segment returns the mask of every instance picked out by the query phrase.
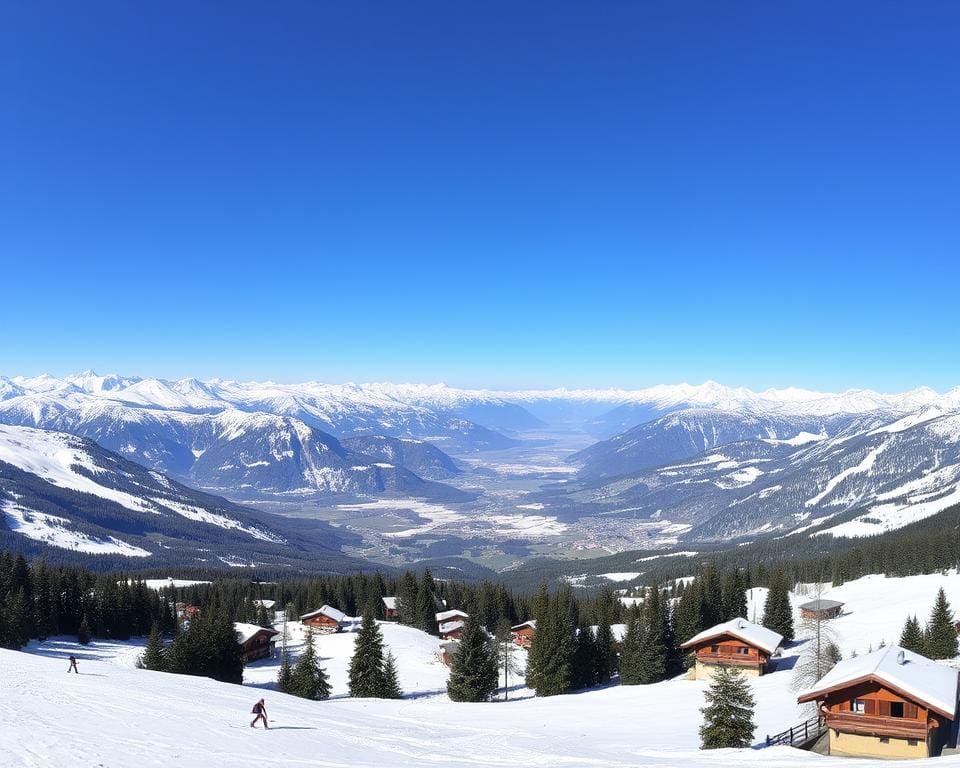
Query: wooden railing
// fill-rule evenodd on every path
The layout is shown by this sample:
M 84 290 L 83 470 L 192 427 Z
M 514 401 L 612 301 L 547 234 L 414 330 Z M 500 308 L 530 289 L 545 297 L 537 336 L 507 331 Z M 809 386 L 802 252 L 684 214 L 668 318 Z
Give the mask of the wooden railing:
M 777 745 L 790 746 L 803 746 L 820 737 L 827 730 L 826 725 L 822 717 L 818 716 L 790 728 L 778 734 L 766 736 L 766 747 Z
M 697 661 L 708 662 L 723 664 L 742 665 L 755 666 L 764 662 L 758 657 L 744 654 L 728 654 L 720 653 L 703 652 L 696 654 Z
M 877 735 L 916 739 L 925 739 L 927 734 L 927 725 L 924 721 L 912 719 L 860 714 L 849 712 L 831 713 L 827 716 L 829 720 L 829 727 L 838 729 L 842 731 L 866 735 Z

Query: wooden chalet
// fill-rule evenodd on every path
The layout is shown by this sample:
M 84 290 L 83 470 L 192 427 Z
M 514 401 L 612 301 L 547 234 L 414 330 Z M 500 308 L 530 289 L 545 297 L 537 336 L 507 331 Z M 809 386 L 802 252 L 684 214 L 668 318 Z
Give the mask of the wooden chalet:
M 694 652 L 696 665 L 692 668 L 690 678 L 700 680 L 709 680 L 718 666 L 735 666 L 748 676 L 759 676 L 764 674 L 771 658 L 779 652 L 783 639 L 782 635 L 742 618 L 738 618 L 717 625 L 696 635 L 682 644 L 681 648 Z
M 459 640 L 442 640 L 439 645 L 438 657 L 442 664 L 448 667 L 452 665 L 453 658 L 459 645 Z
M 397 606 L 397 597 L 394 596 L 390 597 L 383 597 L 382 601 L 384 605 L 385 617 L 386 621 L 397 621 L 399 618 Z
M 511 627 L 511 633 L 514 644 L 523 648 L 529 648 L 532 643 L 536 627 L 536 620 L 530 620 Z
M 440 612 L 434 615 L 438 623 L 438 629 L 441 639 L 445 640 L 454 639 L 458 640 L 462 638 L 463 630 L 468 614 L 459 610 L 454 609 Z
M 838 601 L 826 599 L 816 599 L 803 604 L 799 606 L 800 615 L 801 619 L 810 620 L 827 620 L 837 618 L 841 613 L 844 603 Z
M 241 650 L 241 655 L 245 664 L 256 660 L 273 657 L 275 649 L 275 639 L 280 633 L 271 628 L 267 628 L 252 624 L 235 622 L 234 627 Z
M 324 605 L 319 609 L 300 616 L 300 620 L 303 624 L 312 628 L 323 634 L 329 634 L 339 632 L 347 622 L 347 615 L 333 607 L 328 605 Z
M 828 728 L 830 755 L 879 758 L 921 758 L 939 755 L 945 745 L 953 746 L 956 740 L 954 725 L 957 719 L 958 671 L 892 644 L 867 655 L 841 661 L 812 688 L 798 696 L 799 703 L 815 701 Z

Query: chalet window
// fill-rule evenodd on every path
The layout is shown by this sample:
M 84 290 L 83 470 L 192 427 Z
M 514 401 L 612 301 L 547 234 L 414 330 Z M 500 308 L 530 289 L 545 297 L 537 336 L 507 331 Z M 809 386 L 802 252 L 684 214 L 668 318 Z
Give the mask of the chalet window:
M 878 741 L 882 744 L 889 744 L 890 742 L 889 737 L 880 737 Z
M 749 655 L 749 648 L 743 647 L 738 647 L 737 649 L 737 653 L 741 655 Z
M 865 701 L 862 699 L 854 699 L 850 701 L 850 711 L 854 713 L 860 714 L 864 714 L 866 709 L 865 705 Z
M 719 651 L 719 645 L 711 645 L 711 653 L 718 653 Z
M 897 718 L 904 718 L 904 702 L 890 702 L 890 716 Z
M 908 739 L 908 745 L 911 746 L 917 746 L 919 740 L 915 739 Z

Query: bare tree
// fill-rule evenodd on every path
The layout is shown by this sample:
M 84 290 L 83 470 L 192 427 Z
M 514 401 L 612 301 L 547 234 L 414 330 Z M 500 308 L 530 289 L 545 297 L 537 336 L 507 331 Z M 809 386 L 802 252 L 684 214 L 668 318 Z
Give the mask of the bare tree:
M 503 674 L 504 694 L 504 700 L 508 699 L 510 674 L 519 674 L 521 668 L 516 658 L 517 647 L 514 643 L 510 623 L 506 619 L 502 619 L 499 623 L 494 641 L 496 646 L 498 665 Z
M 798 636 L 806 640 L 793 671 L 793 690 L 802 690 L 810 688 L 818 682 L 834 667 L 841 657 L 835 634 L 831 625 L 832 619 L 824 617 L 822 611 L 816 611 L 812 617 L 802 619 Z M 818 581 L 813 590 L 817 602 L 822 599 L 823 583 Z

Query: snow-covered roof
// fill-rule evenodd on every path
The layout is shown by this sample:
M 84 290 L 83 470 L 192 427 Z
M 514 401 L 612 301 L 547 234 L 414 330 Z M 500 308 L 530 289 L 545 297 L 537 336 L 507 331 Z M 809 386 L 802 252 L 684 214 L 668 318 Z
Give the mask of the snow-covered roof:
M 301 621 L 307 619 L 317 616 L 323 615 L 339 623 L 348 620 L 346 614 L 333 607 L 328 605 L 324 605 L 319 609 L 300 616 Z
M 234 628 L 238 638 L 238 642 L 242 644 L 247 642 L 258 633 L 263 631 L 271 633 L 271 637 L 281 634 L 270 628 L 262 627 L 258 625 L 240 622 L 234 622 Z
M 276 601 L 268 599 L 257 599 L 252 602 L 256 605 L 262 605 L 264 608 L 269 609 L 275 607 Z
M 841 661 L 814 686 L 797 697 L 800 702 L 809 701 L 823 697 L 829 692 L 868 680 L 879 682 L 951 719 L 955 719 L 956 715 L 958 692 L 958 671 L 894 644 L 870 653 Z
M 721 636 L 728 635 L 736 638 L 769 654 L 773 654 L 780 646 L 783 640 L 783 636 L 765 627 L 750 622 L 742 618 L 736 618 L 710 628 L 696 635 L 681 645 L 684 649 Z
M 465 626 L 465 622 L 457 620 L 458 621 L 451 621 L 439 624 L 439 631 L 442 633 L 448 633 L 456 630 L 461 628 Z
M 522 623 L 511 627 L 511 630 L 516 631 L 525 628 L 536 629 L 536 620 L 529 620 Z
M 383 603 L 386 608 L 392 610 L 396 610 L 397 597 L 394 596 L 390 597 L 383 597 L 382 600 Z
M 462 611 L 456 609 L 452 609 L 436 613 L 435 618 L 437 622 L 443 622 L 455 617 L 459 617 L 464 619 L 468 618 L 468 614 Z
M 800 610 L 817 611 L 828 610 L 841 607 L 845 604 L 838 601 L 826 599 L 815 599 L 799 606 Z

